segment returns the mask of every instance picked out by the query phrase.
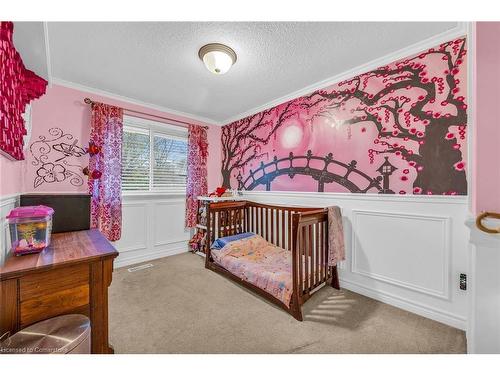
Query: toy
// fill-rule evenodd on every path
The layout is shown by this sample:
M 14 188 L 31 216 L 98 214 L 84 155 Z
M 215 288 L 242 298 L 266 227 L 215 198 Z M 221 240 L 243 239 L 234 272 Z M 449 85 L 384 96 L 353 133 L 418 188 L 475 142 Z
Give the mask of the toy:
M 90 171 L 89 167 L 88 166 L 84 168 L 83 169 L 83 173 L 90 178 L 96 180 L 100 179 L 102 175 L 102 171 L 96 170 Z M 101 147 L 95 144 L 94 142 L 90 141 L 87 149 L 86 152 L 92 157 L 100 153 L 101 151 Z
M 98 170 L 93 170 L 91 173 L 88 167 L 85 167 L 83 170 L 84 175 L 85 175 L 93 179 L 100 179 L 103 173 Z
M 189 242 L 190 247 L 193 252 L 200 251 L 202 251 L 201 250 L 205 244 L 206 240 L 206 234 L 202 232 L 198 231 L 200 232 L 195 233 Z
M 89 147 L 87 148 L 87 152 L 88 152 L 90 156 L 96 155 L 96 154 L 100 153 L 101 149 L 101 147 L 96 145 L 93 141 L 89 142 Z
M 217 187 L 215 191 L 209 194 L 209 197 L 232 197 L 233 195 L 233 193 L 225 187 Z

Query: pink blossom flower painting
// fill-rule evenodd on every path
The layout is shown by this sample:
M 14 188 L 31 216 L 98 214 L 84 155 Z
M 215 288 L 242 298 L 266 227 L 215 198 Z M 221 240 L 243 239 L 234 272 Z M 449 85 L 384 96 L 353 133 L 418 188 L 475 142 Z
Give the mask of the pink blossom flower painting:
M 422 52 L 255 114 L 224 126 L 222 132 L 222 170 L 223 186 L 247 190 L 301 191 L 441 195 L 467 195 L 466 164 L 467 98 L 467 51 L 465 38 L 458 38 Z

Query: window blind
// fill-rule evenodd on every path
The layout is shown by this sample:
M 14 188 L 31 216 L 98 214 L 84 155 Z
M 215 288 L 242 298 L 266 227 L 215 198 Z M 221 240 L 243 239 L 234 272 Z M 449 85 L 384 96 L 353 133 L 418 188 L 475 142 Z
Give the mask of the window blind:
M 123 135 L 122 154 L 122 190 L 127 191 L 149 191 L 150 158 L 150 137 L 147 131 L 130 127 L 124 127 Z
M 153 150 L 154 156 L 153 179 L 152 188 L 155 190 L 180 190 L 185 189 L 187 174 L 187 141 L 173 138 L 162 134 L 155 133 L 153 136 Z
M 122 153 L 122 190 L 126 192 L 176 192 L 185 191 L 187 174 L 187 130 L 153 121 L 140 119 L 129 116 L 124 116 L 124 123 Z

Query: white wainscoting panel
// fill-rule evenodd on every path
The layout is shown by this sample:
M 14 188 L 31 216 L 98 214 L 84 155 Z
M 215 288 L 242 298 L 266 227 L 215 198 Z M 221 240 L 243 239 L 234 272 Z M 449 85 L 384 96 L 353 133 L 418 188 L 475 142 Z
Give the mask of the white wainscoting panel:
M 353 228 L 357 229 L 352 231 L 352 259 L 351 272 L 441 298 L 449 299 L 449 261 L 450 245 L 449 217 L 430 216 L 372 211 L 352 210 Z M 379 224 L 384 223 L 383 227 Z
M 143 250 L 147 250 L 148 246 L 149 222 L 148 202 L 123 202 L 122 209 L 122 238 L 115 243 L 120 252 L 124 254 L 131 251 Z
M 341 287 L 464 330 L 467 322 L 467 292 L 459 289 L 459 275 L 467 272 L 467 253 L 468 233 L 465 223 L 467 215 L 467 197 L 414 196 L 363 194 L 285 192 L 253 192 L 242 192 L 245 199 L 266 203 L 301 206 L 322 207 L 337 205 L 342 209 L 346 250 L 346 260 L 339 268 Z
M 185 204 L 185 199 L 172 199 L 170 200 L 160 200 L 156 201 L 153 207 L 152 217 L 154 229 L 153 232 L 154 237 L 153 241 L 153 245 L 157 247 L 175 243 L 186 243 L 186 233 L 184 226 Z
M 11 210 L 19 205 L 19 195 L 10 195 L 8 196 L 0 197 L 0 264 L 2 264 L 7 254 L 10 250 L 10 235 L 8 231 L 9 230 L 7 222 L 5 218 Z
M 184 217 L 185 203 L 184 196 L 157 194 L 150 194 L 146 195 L 124 195 L 122 205 L 122 236 L 119 241 L 113 242 L 120 254 L 114 263 L 116 268 L 122 267 L 188 251 L 187 244 L 190 237 L 190 231 L 184 229 Z

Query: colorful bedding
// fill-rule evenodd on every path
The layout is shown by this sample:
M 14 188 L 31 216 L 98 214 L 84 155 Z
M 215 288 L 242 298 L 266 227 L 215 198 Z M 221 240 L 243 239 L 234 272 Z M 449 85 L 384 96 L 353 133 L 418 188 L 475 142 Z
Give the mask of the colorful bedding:
M 269 293 L 281 301 L 287 306 L 289 306 L 293 289 L 292 280 L 292 258 L 290 252 L 268 242 L 258 234 L 250 237 L 237 240 L 226 244 L 222 249 L 211 252 L 213 258 L 216 263 L 235 275 L 248 282 Z

